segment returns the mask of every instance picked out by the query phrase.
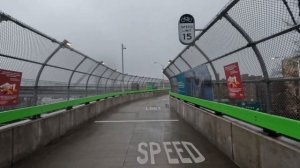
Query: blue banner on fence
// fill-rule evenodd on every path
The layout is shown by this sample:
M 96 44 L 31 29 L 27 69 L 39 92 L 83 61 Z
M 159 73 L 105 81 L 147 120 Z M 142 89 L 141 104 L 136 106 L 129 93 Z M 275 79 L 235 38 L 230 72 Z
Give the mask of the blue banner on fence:
M 176 82 L 175 89 L 177 93 L 181 94 L 200 98 L 208 100 L 213 100 L 213 89 L 211 81 L 211 76 L 208 69 L 206 65 L 201 65 L 185 72 L 181 73 L 176 76 L 175 75 Z
M 182 73 L 176 76 L 176 81 L 177 85 L 176 88 L 176 92 L 180 94 L 187 95 L 186 88 L 186 82 L 185 73 Z

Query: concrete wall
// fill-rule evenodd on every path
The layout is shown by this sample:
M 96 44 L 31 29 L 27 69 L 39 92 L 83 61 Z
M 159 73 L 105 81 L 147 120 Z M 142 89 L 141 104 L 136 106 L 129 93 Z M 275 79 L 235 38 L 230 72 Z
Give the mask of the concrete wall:
M 270 137 L 263 133 L 261 130 L 236 120 L 219 116 L 204 109 L 198 108 L 175 98 L 170 97 L 170 106 L 171 110 L 176 112 L 188 123 L 207 138 L 212 143 L 226 155 L 233 160 L 236 164 L 242 168 L 300 168 L 300 142 L 293 141 L 293 143 Z
M 156 96 L 168 93 L 165 91 L 159 91 L 154 93 L 151 92 L 147 93 L 134 94 L 123 96 L 110 98 L 91 103 L 87 105 L 82 105 L 74 108 L 70 110 L 63 110 L 44 115 L 40 118 L 33 120 L 27 120 L 20 122 L 0 127 L 0 168 L 4 168 L 11 167 L 16 162 L 31 154 L 31 153 L 55 140 L 59 138 L 68 132 L 78 127 L 82 124 L 95 117 L 108 109 L 128 102 Z

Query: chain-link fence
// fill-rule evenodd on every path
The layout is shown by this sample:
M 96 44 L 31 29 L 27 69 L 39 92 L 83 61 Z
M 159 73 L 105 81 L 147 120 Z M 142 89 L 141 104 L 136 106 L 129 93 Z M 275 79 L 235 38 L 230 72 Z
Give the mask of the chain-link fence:
M 180 92 L 184 94 L 201 98 L 230 104 L 242 107 L 274 114 L 296 119 L 300 119 L 299 63 L 300 57 L 300 2 L 296 0 L 232 0 L 205 28 L 196 38 L 195 42 L 187 47 L 164 69 L 164 73 L 170 80 L 173 91 Z M 224 68 L 234 63 L 237 63 L 242 84 L 243 94 L 242 98 L 233 98 L 228 91 L 230 81 L 226 76 Z
M 44 34 L 19 21 L 4 13 L 0 13 L 0 69 L 22 72 L 21 89 L 19 99 L 19 104 L 15 106 L 0 106 L 0 111 L 15 108 L 26 107 L 34 105 L 59 101 L 100 94 L 107 92 L 112 92 L 121 91 L 123 86 L 123 74 L 107 66 L 102 62 L 93 59 L 71 47 L 67 41 L 60 42 L 55 39 Z M 124 90 L 134 90 L 145 89 L 147 84 L 151 83 L 153 87 L 158 88 L 162 87 L 162 79 L 137 76 L 124 74 Z

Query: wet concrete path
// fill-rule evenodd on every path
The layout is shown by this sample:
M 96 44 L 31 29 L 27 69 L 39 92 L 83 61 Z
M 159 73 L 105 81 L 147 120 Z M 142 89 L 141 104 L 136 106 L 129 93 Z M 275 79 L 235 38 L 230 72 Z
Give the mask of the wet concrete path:
M 110 110 L 101 115 L 70 134 L 40 150 L 24 160 L 14 165 L 14 168 L 147 168 L 167 168 L 171 167 L 178 168 L 233 168 L 237 167 L 236 165 L 203 137 L 179 118 L 175 112 L 170 112 L 168 105 L 169 101 L 168 96 L 163 96 L 152 98 L 126 104 Z

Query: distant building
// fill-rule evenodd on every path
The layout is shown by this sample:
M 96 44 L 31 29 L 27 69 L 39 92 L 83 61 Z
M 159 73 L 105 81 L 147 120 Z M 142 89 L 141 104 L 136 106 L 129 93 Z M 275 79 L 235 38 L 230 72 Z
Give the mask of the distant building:
M 292 118 L 300 119 L 300 92 L 299 81 L 295 80 L 296 81 L 283 81 L 273 82 L 272 85 L 272 111 L 277 114 Z M 299 56 L 297 57 L 286 58 L 282 60 L 282 73 L 283 79 L 299 78 L 300 74 L 299 67 Z
M 283 77 L 288 78 L 295 77 L 299 77 L 299 62 L 300 58 L 296 58 L 298 57 L 294 58 L 287 58 L 282 60 L 282 69 Z

